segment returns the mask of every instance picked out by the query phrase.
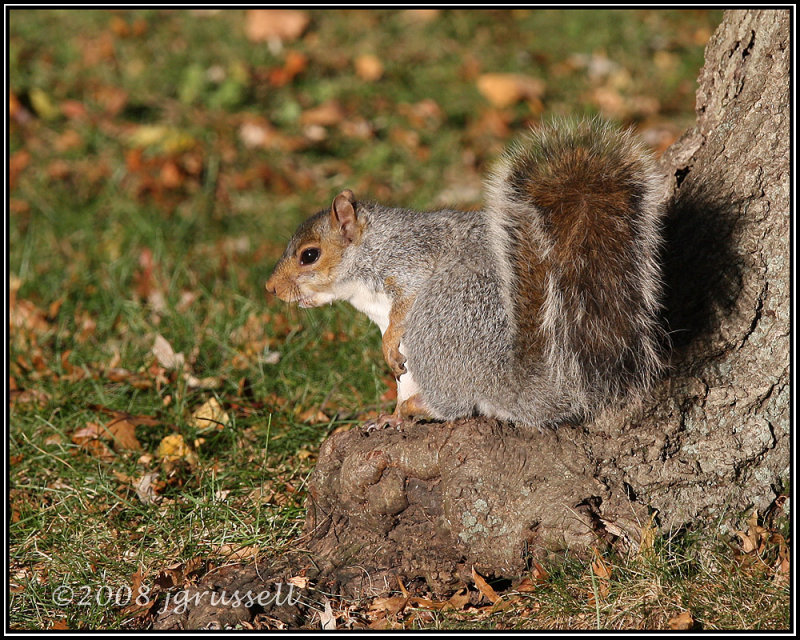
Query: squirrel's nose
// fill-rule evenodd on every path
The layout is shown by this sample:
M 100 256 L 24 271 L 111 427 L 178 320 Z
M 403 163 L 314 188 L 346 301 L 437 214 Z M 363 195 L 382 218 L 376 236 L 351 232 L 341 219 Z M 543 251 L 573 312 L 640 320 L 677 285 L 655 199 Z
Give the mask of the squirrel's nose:
M 270 278 L 267 282 L 265 286 L 266 290 L 268 294 L 277 295 L 277 288 L 272 278 Z

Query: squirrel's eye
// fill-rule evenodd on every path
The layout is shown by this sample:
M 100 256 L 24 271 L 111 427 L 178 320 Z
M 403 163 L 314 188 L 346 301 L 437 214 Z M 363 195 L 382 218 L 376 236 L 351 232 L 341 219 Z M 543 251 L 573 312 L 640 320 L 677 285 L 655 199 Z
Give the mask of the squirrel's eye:
M 307 265 L 315 263 L 319 258 L 320 254 L 320 250 L 317 248 L 308 248 L 301 253 L 300 260 L 300 265 Z

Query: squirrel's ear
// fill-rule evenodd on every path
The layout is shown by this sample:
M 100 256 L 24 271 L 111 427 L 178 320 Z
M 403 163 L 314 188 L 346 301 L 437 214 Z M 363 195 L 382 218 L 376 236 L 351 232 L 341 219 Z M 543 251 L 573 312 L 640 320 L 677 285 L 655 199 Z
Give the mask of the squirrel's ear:
M 331 209 L 331 217 L 334 228 L 338 229 L 349 244 L 357 239 L 360 232 L 360 225 L 356 215 L 355 206 L 355 198 L 353 192 L 348 189 L 343 191 L 334 198 Z

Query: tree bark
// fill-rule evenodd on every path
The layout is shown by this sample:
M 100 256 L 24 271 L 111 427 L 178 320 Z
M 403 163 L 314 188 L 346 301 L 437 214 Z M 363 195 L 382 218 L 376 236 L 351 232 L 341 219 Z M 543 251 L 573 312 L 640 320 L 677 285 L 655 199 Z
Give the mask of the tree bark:
M 674 531 L 706 519 L 722 523 L 749 509 L 766 510 L 780 492 L 789 470 L 790 194 L 789 11 L 729 11 L 708 44 L 697 93 L 697 124 L 667 151 L 661 162 L 667 211 L 663 257 L 667 294 L 665 319 L 673 340 L 671 370 L 649 399 L 641 405 L 611 408 L 589 423 L 531 434 L 492 420 L 475 419 L 368 433 L 360 429 L 334 434 L 324 444 L 310 482 L 305 536 L 297 544 L 305 553 L 282 559 L 269 575 L 290 575 L 304 569 L 322 591 L 361 596 L 382 594 L 396 587 L 396 574 L 441 593 L 470 578 L 472 566 L 485 575 L 512 577 L 523 573 L 533 558 L 556 548 L 584 549 L 600 540 L 634 548 L 652 515 L 663 530 Z M 237 573 L 237 584 L 263 585 L 264 568 L 249 567 Z M 202 625 L 203 614 L 195 610 L 193 618 L 162 618 L 157 626 Z

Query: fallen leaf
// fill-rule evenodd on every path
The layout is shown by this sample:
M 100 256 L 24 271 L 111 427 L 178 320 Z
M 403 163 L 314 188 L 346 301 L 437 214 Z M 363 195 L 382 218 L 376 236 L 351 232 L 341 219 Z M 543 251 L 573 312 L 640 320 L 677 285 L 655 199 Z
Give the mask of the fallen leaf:
M 739 531 L 735 532 L 741 541 L 742 551 L 746 554 L 762 550 L 763 546 L 768 534 L 768 530 L 758 525 L 758 513 L 755 509 L 748 519 L 748 528 L 747 532 Z
M 105 378 L 113 382 L 124 382 L 138 389 L 148 389 L 153 387 L 154 383 L 150 378 L 142 374 L 133 372 L 122 368 L 111 368 L 104 371 Z
M 105 461 L 112 461 L 116 456 L 106 444 L 99 440 L 90 440 L 81 446 L 91 455 Z
M 513 596 L 511 597 L 502 599 L 497 602 L 490 608 L 489 613 L 493 614 L 499 612 L 508 610 L 516 604 L 522 600 L 519 596 Z
M 30 153 L 23 149 L 10 154 L 8 161 L 8 173 L 9 185 L 12 190 L 15 187 L 19 176 L 29 164 L 31 159 Z
M 230 418 L 215 397 L 211 397 L 192 414 L 189 424 L 199 429 L 212 428 L 221 429 L 228 425 Z
M 499 601 L 501 598 L 479 573 L 472 566 L 472 576 L 476 586 L 483 595 L 485 597 L 493 604 Z
M 325 424 L 330 422 L 330 417 L 320 410 L 315 408 L 311 408 L 300 414 L 299 419 L 301 421 L 310 424 Z
M 124 450 L 141 451 L 142 447 L 135 435 L 135 424 L 124 418 L 116 418 L 104 425 L 113 440 L 115 450 L 123 449 Z
M 172 434 L 163 438 L 158 447 L 157 452 L 157 457 L 167 462 L 175 462 L 182 459 L 189 463 L 192 466 L 197 463 L 197 456 L 186 442 L 181 434 Z
M 82 120 L 86 118 L 88 114 L 85 107 L 82 102 L 78 102 L 77 100 L 64 100 L 61 104 L 61 113 L 70 120 Z
M 175 353 L 169 342 L 161 335 L 157 334 L 152 348 L 152 352 L 161 366 L 168 369 L 178 369 L 183 367 L 185 359 L 182 353 Z
M 128 144 L 135 149 L 155 148 L 167 153 L 179 153 L 190 149 L 195 146 L 196 140 L 189 134 L 181 130 L 163 125 L 139 125 L 127 137 Z
M 132 486 L 141 502 L 146 505 L 156 503 L 158 498 L 154 482 L 158 476 L 158 472 L 150 472 L 144 474 L 141 478 L 137 479 L 132 482 Z
M 74 444 L 80 445 L 84 445 L 92 440 L 99 439 L 104 432 L 103 428 L 100 424 L 93 422 L 88 422 L 85 426 L 73 432 L 71 439 Z
M 380 597 L 373 600 L 369 607 L 369 611 L 376 612 L 384 612 L 388 615 L 395 615 L 403 610 L 407 606 L 409 599 L 402 596 L 393 596 L 391 597 Z
M 185 580 L 193 573 L 203 566 L 203 560 L 199 557 L 195 557 L 185 563 L 175 563 L 161 570 L 155 577 L 154 584 L 164 589 L 168 589 L 177 586 L 183 586 Z
M 470 596 L 467 587 L 463 587 L 450 597 L 450 598 L 445 604 L 444 610 L 452 608 L 457 611 L 464 609 L 470 601 Z
M 212 546 L 212 553 L 223 556 L 229 561 L 246 559 L 255 557 L 260 550 L 259 545 L 240 546 L 226 544 L 222 545 Z
M 299 576 L 295 576 L 287 579 L 287 583 L 301 589 L 307 589 L 310 582 L 309 577 Z
M 644 556 L 653 553 L 654 542 L 659 528 L 655 524 L 655 513 L 651 514 L 649 522 L 641 527 L 640 534 L 640 541 L 638 551 L 638 556 Z
M 114 85 L 104 85 L 95 89 L 93 93 L 93 98 L 103 109 L 106 115 L 113 117 L 120 113 L 128 102 L 129 96 L 127 92 L 119 87 Z
M 63 441 L 63 440 L 60 434 L 53 434 L 44 439 L 44 444 L 49 446 L 60 445 Z
M 549 578 L 549 574 L 539 562 L 533 561 L 533 568 L 531 574 L 531 578 L 535 583 L 546 582 Z
M 324 610 L 319 613 L 321 625 L 323 630 L 336 630 L 337 627 L 335 617 L 333 613 L 330 601 L 327 597 L 323 596 L 324 606 Z
M 540 79 L 520 74 L 504 73 L 488 73 L 478 77 L 477 84 L 479 92 L 495 106 L 501 108 L 508 107 L 523 99 L 532 100 L 537 100 L 544 94 L 545 83 Z
M 8 392 L 9 408 L 18 405 L 36 404 L 40 407 L 45 407 L 50 400 L 50 396 L 46 392 L 36 389 L 15 389 Z
M 141 591 L 146 575 L 142 567 L 131 577 L 131 582 L 130 591 L 133 596 L 129 605 L 122 609 L 121 613 L 123 617 L 127 617 L 141 618 L 153 607 L 157 600 L 156 598 L 148 598 L 142 599 L 137 596 L 143 592 Z
M 245 30 L 247 38 L 254 42 L 261 42 L 275 40 L 283 42 L 295 40 L 302 35 L 308 25 L 310 18 L 306 12 L 295 10 L 274 10 L 252 9 L 247 11 Z
M 358 56 L 355 60 L 355 64 L 356 74 L 363 80 L 370 82 L 376 81 L 382 77 L 383 73 L 383 65 L 379 58 L 371 53 Z
M 9 91 L 9 118 L 17 122 L 18 124 L 23 125 L 30 121 L 32 117 L 30 113 L 19 101 L 15 94 Z
M 52 101 L 49 95 L 44 91 L 38 88 L 32 88 L 29 93 L 30 102 L 38 116 L 44 120 L 53 120 L 60 115 L 60 110 Z
M 439 9 L 413 9 L 409 10 L 405 10 L 404 13 L 409 20 L 413 22 L 426 23 L 430 22 L 436 19 L 442 11 Z
M 694 619 L 689 611 L 685 611 L 679 615 L 672 618 L 668 621 L 668 625 L 671 630 L 690 630 L 694 624 Z
M 342 121 L 345 115 L 341 106 L 336 100 L 329 100 L 314 108 L 304 111 L 300 118 L 300 123 L 307 126 L 312 125 L 329 126 L 337 124 Z
M 777 584 L 785 584 L 789 582 L 791 566 L 790 559 L 790 552 L 788 546 L 782 536 L 776 534 L 781 539 L 777 542 L 779 546 L 777 559 L 773 567 L 774 574 L 773 581 Z
M 275 493 L 275 491 L 271 483 L 265 483 L 251 491 L 248 495 L 248 499 L 257 505 L 268 503 L 272 500 Z
M 196 389 L 211 390 L 220 388 L 223 382 L 220 377 L 210 377 L 198 378 L 187 372 L 184 375 L 184 379 L 189 388 Z
M 592 589 L 589 592 L 588 600 L 590 605 L 595 605 L 595 596 L 606 597 L 610 590 L 610 578 L 612 574 L 612 569 L 600 555 L 599 551 L 595 548 L 593 548 L 595 559 L 591 564 L 591 572 L 594 577 Z
M 291 83 L 294 78 L 305 70 L 308 64 L 308 59 L 306 55 L 300 52 L 290 50 L 287 54 L 286 61 L 282 67 L 271 69 L 268 74 L 268 80 L 269 84 L 275 87 L 281 87 Z

